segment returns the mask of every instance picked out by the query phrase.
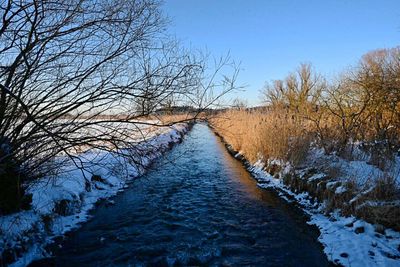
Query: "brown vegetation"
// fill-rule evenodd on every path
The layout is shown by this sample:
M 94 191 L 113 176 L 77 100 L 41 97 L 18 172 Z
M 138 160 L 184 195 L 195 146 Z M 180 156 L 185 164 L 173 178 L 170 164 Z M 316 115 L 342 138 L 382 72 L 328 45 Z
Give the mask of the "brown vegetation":
M 265 159 L 273 158 L 284 159 L 288 159 L 290 150 L 293 157 L 297 157 L 290 148 L 295 143 L 297 143 L 297 138 L 306 137 L 307 133 L 301 127 L 297 127 L 297 122 L 290 112 L 286 110 L 272 110 L 267 113 L 257 111 L 235 110 L 229 110 L 212 118 L 210 122 L 217 132 L 223 136 L 226 142 L 232 145 L 233 149 L 242 153 L 249 161 L 254 162 L 261 157 Z
M 259 152 L 265 158 L 272 158 L 288 159 L 289 154 L 293 152 L 293 146 L 306 143 L 311 140 L 317 142 L 328 154 L 334 151 L 340 152 L 342 156 L 351 156 L 352 145 L 356 140 L 364 143 L 364 148 L 371 154 L 376 153 L 380 156 L 387 154 L 399 147 L 400 143 L 400 47 L 386 50 L 379 50 L 368 53 L 352 71 L 345 73 L 336 82 L 328 83 L 320 74 L 314 74 L 310 65 L 302 64 L 296 72 L 288 75 L 286 79 L 276 81 L 267 85 L 263 93 L 268 104 L 268 111 L 247 110 L 243 108 L 234 109 L 223 113 L 210 121 L 234 148 L 241 151 L 251 161 L 256 160 Z
M 309 153 L 310 145 L 322 148 L 326 154 L 335 154 L 350 161 L 358 156 L 354 152 L 355 144 L 368 156 L 369 162 L 384 171 L 388 168 L 400 146 L 400 47 L 373 51 L 363 56 L 357 66 L 342 75 L 335 82 L 328 82 L 324 77 L 315 73 L 310 64 L 302 64 L 295 72 L 290 74 L 283 80 L 277 80 L 267 85 L 263 93 L 268 108 L 263 110 L 238 108 L 225 111 L 209 121 L 216 130 L 236 151 L 240 151 L 252 164 L 257 160 L 280 159 L 290 163 L 295 169 L 304 168 L 303 163 Z M 333 188 L 325 185 L 330 181 L 335 181 L 337 177 L 328 175 L 319 181 L 309 181 L 295 173 L 284 177 L 284 183 L 296 191 L 307 191 L 322 202 L 327 202 L 327 212 L 339 207 L 345 215 L 353 214 L 372 222 L 400 229 L 400 225 L 396 217 L 399 213 L 400 188 L 392 177 L 380 178 L 359 187 L 351 179 L 339 182 Z M 370 189 L 369 194 L 363 194 L 361 198 L 349 205 L 350 200 L 366 190 Z M 346 189 L 343 194 L 335 194 L 335 188 L 343 185 Z

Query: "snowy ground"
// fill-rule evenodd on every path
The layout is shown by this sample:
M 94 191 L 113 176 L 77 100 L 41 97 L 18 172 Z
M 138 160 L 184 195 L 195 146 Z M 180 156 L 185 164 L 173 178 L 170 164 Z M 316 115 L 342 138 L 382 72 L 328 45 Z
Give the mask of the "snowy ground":
M 0 217 L 0 264 L 2 254 L 4 262 L 8 259 L 18 259 L 10 266 L 24 266 L 34 260 L 46 256 L 43 247 L 50 242 L 54 237 L 59 236 L 72 229 L 77 227 L 89 218 L 88 211 L 92 209 L 100 199 L 106 199 L 127 187 L 127 181 L 141 175 L 147 166 L 164 151 L 168 149 L 171 143 L 175 143 L 181 140 L 182 136 L 188 129 L 188 124 L 179 124 L 172 127 L 168 127 L 148 129 L 142 129 L 141 138 L 145 132 L 146 141 L 138 143 L 133 150 L 137 152 L 131 162 L 111 154 L 92 150 L 79 155 L 80 159 L 87 167 L 84 172 L 71 165 L 63 166 L 59 173 L 50 177 L 46 177 L 32 185 L 28 190 L 32 195 L 32 210 L 19 212 L 11 215 Z M 84 177 L 90 181 L 88 185 Z M 62 163 L 62 158 L 58 159 Z
M 295 193 L 282 183 L 282 179 L 275 178 L 265 171 L 265 162 L 259 161 L 253 165 L 249 165 L 248 169 L 252 172 L 255 178 L 258 182 L 259 187 L 264 188 L 271 188 L 277 191 L 281 197 L 290 202 L 297 203 L 310 217 L 309 223 L 317 226 L 320 230 L 320 234 L 319 241 L 323 244 L 325 253 L 330 261 L 345 266 L 350 266 L 354 267 L 359 266 L 400 266 L 400 233 L 389 229 L 377 231 L 375 226 L 364 221 L 351 217 L 346 218 L 341 216 L 339 211 L 335 211 L 328 216 L 323 215 L 323 204 L 315 202 L 307 193 Z M 321 159 L 336 167 L 344 171 L 340 174 L 342 179 L 358 177 L 358 183 L 364 183 L 365 177 L 378 177 L 382 174 L 380 170 L 362 160 L 348 161 L 339 158 L 335 156 L 330 157 L 326 157 L 317 151 L 313 151 L 314 164 L 321 164 Z M 399 168 L 400 159 L 398 156 L 393 167 L 394 175 Z M 313 178 L 318 179 L 323 173 L 316 173 Z M 342 193 L 343 188 L 338 187 L 335 193 Z M 281 171 L 283 172 L 288 171 L 289 165 Z M 399 182 L 399 175 L 397 171 L 397 182 Z M 240 156 L 240 152 L 236 156 Z

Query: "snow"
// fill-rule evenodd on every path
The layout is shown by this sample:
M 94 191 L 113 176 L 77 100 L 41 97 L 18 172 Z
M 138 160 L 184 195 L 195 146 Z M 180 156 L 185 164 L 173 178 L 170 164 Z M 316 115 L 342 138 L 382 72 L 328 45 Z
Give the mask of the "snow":
M 314 181 L 323 179 L 326 175 L 322 173 L 317 173 L 319 174 L 316 174 L 312 176 L 307 180 L 309 181 Z
M 335 189 L 335 194 L 341 194 L 346 192 L 347 190 L 345 186 L 340 186 Z
M 353 218 L 344 218 L 338 215 L 328 218 L 321 214 L 312 214 L 310 224 L 314 224 L 319 227 L 321 234 L 318 240 L 325 246 L 324 251 L 330 260 L 336 263 L 339 263 L 345 266 L 400 266 L 400 257 L 398 247 L 400 244 L 400 233 L 389 230 L 386 230 L 384 235 L 376 233 L 373 225 L 360 220 L 356 220 Z M 355 229 L 363 229 L 364 232 L 357 234 Z M 354 221 L 349 223 L 349 219 Z
M 320 231 L 319 242 L 324 246 L 324 252 L 329 260 L 337 264 L 345 266 L 359 267 L 374 266 L 400 266 L 400 233 L 390 229 L 380 230 L 383 232 L 376 230 L 376 226 L 354 217 L 345 217 L 341 216 L 339 211 L 335 211 L 328 215 L 323 214 L 325 204 L 316 202 L 309 196 L 307 192 L 297 193 L 292 192 L 285 184 L 284 186 L 282 179 L 275 178 L 264 170 L 265 163 L 260 160 L 248 168 L 258 182 L 258 186 L 262 188 L 273 188 L 284 199 L 289 202 L 295 202 L 310 216 L 309 224 L 317 226 Z M 369 175 L 369 179 L 377 177 L 373 175 L 381 175 L 381 171 L 372 166 L 360 161 L 348 162 L 337 158 L 333 159 L 331 158 L 327 161 L 335 165 L 339 163 L 345 166 L 346 173 L 340 178 L 352 177 L 352 178 L 361 176 L 357 183 L 361 184 L 367 180 L 361 175 Z M 336 194 L 343 194 L 347 189 L 343 186 L 338 186 L 335 191 Z M 322 178 L 325 174 L 320 173 L 309 177 L 314 180 Z M 333 187 L 341 183 L 336 181 L 327 182 L 327 186 Z M 320 157 L 319 162 L 327 159 L 320 153 L 316 153 Z M 282 172 L 288 172 L 288 166 L 286 165 Z M 381 201 L 370 205 L 382 205 Z
M 334 154 L 330 155 L 325 155 L 322 149 L 315 148 L 311 150 L 311 151 L 308 157 L 307 162 L 310 166 L 319 166 L 327 168 L 334 169 L 340 171 L 341 180 L 345 180 L 352 179 L 356 182 L 358 186 L 363 186 L 373 179 L 377 179 L 382 177 L 385 175 L 389 175 L 393 177 L 396 181 L 399 186 L 400 184 L 400 156 L 395 157 L 392 163 L 384 171 L 373 165 L 369 163 L 369 157 L 362 152 L 356 149 L 358 155 L 356 160 L 347 160 L 340 157 Z
M 87 151 L 79 155 L 79 158 L 86 167 L 84 171 L 78 169 L 72 165 L 62 166 L 61 172 L 55 176 L 43 178 L 29 187 L 28 192 L 32 194 L 32 209 L 5 216 L 0 217 L 0 255 L 7 249 L 20 249 L 18 253 L 22 255 L 10 266 L 24 266 L 34 260 L 47 256 L 43 248 L 52 241 L 54 237 L 59 236 L 77 227 L 89 218 L 88 212 L 92 209 L 99 200 L 109 198 L 128 187 L 128 181 L 142 174 L 147 166 L 164 151 L 168 149 L 170 143 L 176 143 L 182 138 L 182 134 L 188 131 L 187 124 L 179 124 L 169 127 L 147 129 L 145 141 L 141 138 L 137 138 L 140 142 L 133 148 L 135 162 L 140 162 L 141 164 L 131 164 L 125 159 L 119 156 L 95 150 Z M 102 180 L 94 179 L 89 183 L 91 190 L 87 192 L 85 178 L 90 181 L 93 173 Z M 107 204 L 113 204 L 113 200 L 109 200 Z M 146 130 L 142 126 L 142 134 Z M 63 163 L 62 156 L 59 160 Z

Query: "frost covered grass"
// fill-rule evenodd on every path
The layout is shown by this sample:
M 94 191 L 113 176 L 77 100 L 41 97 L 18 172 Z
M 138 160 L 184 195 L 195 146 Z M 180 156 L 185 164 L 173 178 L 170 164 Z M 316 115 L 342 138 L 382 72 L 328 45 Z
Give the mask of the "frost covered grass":
M 64 164 L 64 156 L 60 156 L 53 160 L 60 164 L 57 172 L 50 174 L 32 183 L 27 190 L 32 196 L 32 209 L 0 217 L 0 265 L 15 262 L 10 266 L 24 266 L 33 260 L 45 256 L 44 246 L 54 238 L 78 226 L 89 218 L 88 211 L 93 208 L 100 199 L 107 199 L 127 187 L 127 181 L 141 175 L 149 164 L 164 151 L 170 148 L 172 144 L 180 141 L 183 135 L 188 129 L 188 124 L 177 124 L 170 127 L 141 127 L 140 136 L 129 137 L 137 139 L 137 145 L 125 149 L 129 157 L 93 149 L 77 154 L 84 169 L 80 169 L 71 164 Z

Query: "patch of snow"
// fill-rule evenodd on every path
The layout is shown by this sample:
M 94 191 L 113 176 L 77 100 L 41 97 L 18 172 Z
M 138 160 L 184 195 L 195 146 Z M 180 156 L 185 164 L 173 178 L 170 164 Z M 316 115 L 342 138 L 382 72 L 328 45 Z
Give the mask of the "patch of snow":
M 326 177 L 327 176 L 323 173 L 318 173 L 316 174 L 315 174 L 308 179 L 308 181 L 315 181 L 320 180 Z
M 345 186 L 340 186 L 335 189 L 335 194 L 342 194 L 346 192 L 347 192 L 347 190 Z
M 327 183 L 326 182 L 326 187 L 329 189 L 333 189 L 336 185 L 341 184 L 339 181 L 331 181 Z
M 339 215 L 339 212 L 334 212 L 328 216 L 323 214 L 324 207 L 324 203 L 318 203 L 312 199 L 307 192 L 299 193 L 292 192 L 289 187 L 283 184 L 282 179 L 275 178 L 263 170 L 265 164 L 258 161 L 247 168 L 258 182 L 258 186 L 262 188 L 271 188 L 277 191 L 279 196 L 289 202 L 295 200 L 310 218 L 309 224 L 317 226 L 321 233 L 318 240 L 324 247 L 324 252 L 330 261 L 345 266 L 360 267 L 371 266 L 400 266 L 400 233 L 387 228 L 383 234 L 378 233 L 373 225 L 362 220 L 357 219 L 353 217 L 344 217 Z M 354 177 L 359 177 L 359 175 L 367 175 L 370 177 L 380 174 L 378 169 L 364 162 L 357 161 L 346 163 L 347 173 Z M 336 194 L 344 193 L 347 189 L 343 186 L 338 186 L 335 191 Z M 333 188 L 342 182 L 339 181 L 332 181 L 327 183 L 327 186 Z M 331 163 L 336 164 L 343 163 L 341 159 L 335 158 Z M 316 152 L 314 156 L 324 157 L 326 155 Z M 324 174 L 317 174 L 311 177 L 319 178 Z M 369 203 L 372 205 L 380 205 L 380 203 Z M 361 183 L 365 182 L 358 180 Z
M 128 187 L 127 181 L 142 174 L 147 166 L 164 151 L 169 148 L 169 144 L 178 142 L 188 129 L 187 124 L 178 124 L 173 126 L 153 130 L 152 135 L 147 131 L 147 141 L 138 143 L 134 149 L 140 151 L 135 156 L 135 161 L 140 161 L 140 165 L 130 164 L 123 158 L 109 153 L 99 152 L 94 150 L 85 152 L 79 155 L 81 161 L 87 165 L 85 171 L 78 170 L 74 165 L 63 166 L 63 172 L 57 176 L 40 180 L 34 183 L 27 191 L 32 194 L 32 210 L 24 211 L 9 215 L 0 217 L 0 257 L 4 250 L 18 247 L 23 248 L 23 255 L 10 266 L 25 266 L 34 260 L 47 256 L 43 248 L 47 244 L 51 242 L 54 237 L 59 236 L 77 227 L 89 218 L 88 212 L 94 207 L 97 201 L 108 198 Z M 99 175 L 103 181 L 90 181 L 91 191 L 86 190 L 87 184 L 85 178 L 90 179 L 93 174 Z M 113 204 L 113 200 L 109 200 L 107 204 Z
M 400 234 L 397 232 L 386 230 L 387 233 L 391 233 L 393 235 L 383 235 L 376 233 L 372 225 L 361 220 L 357 220 L 351 223 L 348 222 L 349 218 L 345 218 L 337 215 L 337 216 L 329 218 L 321 214 L 313 214 L 309 223 L 318 226 L 321 233 L 319 240 L 324 246 L 324 251 L 330 261 L 347 266 L 400 266 L 399 258 L 400 259 L 398 248 L 400 244 Z M 356 229 L 362 229 L 363 232 L 357 234 Z

